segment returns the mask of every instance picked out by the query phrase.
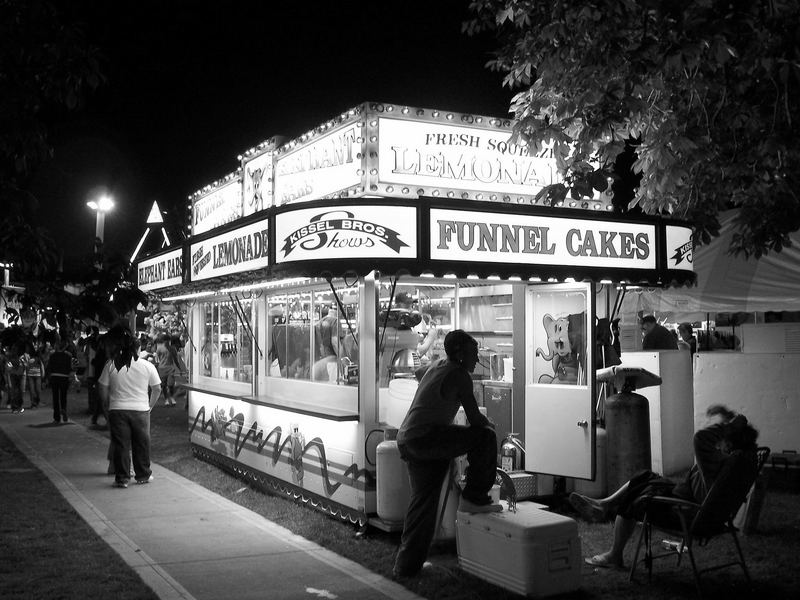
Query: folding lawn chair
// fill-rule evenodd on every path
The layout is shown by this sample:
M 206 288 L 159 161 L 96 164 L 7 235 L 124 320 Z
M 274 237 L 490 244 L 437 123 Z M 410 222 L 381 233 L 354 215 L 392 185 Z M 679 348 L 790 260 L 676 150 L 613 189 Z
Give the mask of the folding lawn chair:
M 751 453 L 734 453 L 728 458 L 702 504 L 672 497 L 657 496 L 642 499 L 646 504 L 646 510 L 629 578 L 632 582 L 639 562 L 644 562 L 648 570 L 648 582 L 652 577 L 652 564 L 655 559 L 677 556 L 678 567 L 684 552 L 688 554 L 692 567 L 698 595 L 702 598 L 700 574 L 736 565 L 741 567 L 749 585 L 750 579 L 733 521 L 739 509 L 744 502 L 770 452 L 769 448 L 761 447 L 757 449 L 757 460 L 753 463 Z M 695 546 L 705 546 L 710 540 L 724 534 L 731 534 L 739 560 L 698 569 L 694 551 Z M 677 547 L 658 554 L 653 554 L 653 528 L 681 540 Z M 645 544 L 645 556 L 639 561 L 640 550 Z

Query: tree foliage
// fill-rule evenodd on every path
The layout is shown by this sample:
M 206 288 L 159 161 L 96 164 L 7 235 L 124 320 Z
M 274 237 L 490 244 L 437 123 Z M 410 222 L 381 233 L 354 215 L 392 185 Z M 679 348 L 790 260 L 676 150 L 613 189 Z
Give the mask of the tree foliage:
M 800 228 L 800 200 L 797 195 L 800 166 L 800 148 L 796 142 L 800 77 L 800 2 L 789 0 L 473 0 L 470 6 L 473 18 L 463 25 L 469 34 L 491 32 L 500 44 L 488 67 L 505 74 L 504 84 L 517 91 L 510 108 L 516 118 L 515 135 L 530 144 L 533 152 L 551 142 L 565 182 L 573 194 L 584 195 L 614 171 L 614 165 L 627 150 L 634 149 L 633 174 L 639 179 L 627 208 L 638 207 L 650 214 L 671 215 L 693 223 L 697 242 L 707 243 L 719 231 L 718 212 L 732 208 L 737 210 L 736 230 L 730 250 L 756 256 L 789 245 L 788 234 Z M 550 190 L 550 200 L 558 200 L 558 190 Z
M 58 244 L 44 228 L 37 226 L 38 200 L 28 189 L 29 177 L 36 166 L 51 155 L 52 151 L 48 135 L 50 128 L 67 113 L 81 108 L 88 94 L 103 82 L 101 52 L 88 42 L 81 25 L 68 19 L 47 0 L 0 0 L 0 262 L 12 264 L 13 282 L 25 288 L 20 294 L 7 289 L 4 300 L 12 295 L 23 311 L 46 308 L 63 318 L 91 318 L 110 324 L 145 298 L 141 292 L 120 286 L 129 265 L 106 260 L 102 255 L 87 256 L 85 264 L 75 268 L 61 269 Z
M 65 20 L 49 1 L 43 0 L 0 0 L 0 260 L 14 265 L 14 280 L 23 283 L 38 280 L 53 273 L 58 264 L 58 248 L 50 235 L 36 224 L 37 199 L 27 190 L 28 178 L 34 167 L 51 155 L 52 150 L 48 138 L 49 126 L 66 112 L 80 107 L 87 93 L 98 86 L 102 80 L 99 51 L 88 43 L 80 26 Z

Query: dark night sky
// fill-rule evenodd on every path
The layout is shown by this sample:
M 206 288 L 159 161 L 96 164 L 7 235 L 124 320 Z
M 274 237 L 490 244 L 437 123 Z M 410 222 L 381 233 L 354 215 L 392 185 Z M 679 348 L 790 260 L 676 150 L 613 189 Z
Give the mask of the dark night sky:
M 52 131 L 56 155 L 35 174 L 34 189 L 42 204 L 41 217 L 70 257 L 87 253 L 94 235 L 95 217 L 84 203 L 103 186 L 111 192 L 118 206 L 106 218 L 105 238 L 108 250 L 129 256 L 144 230 L 148 210 L 155 199 L 163 209 L 186 205 L 188 194 L 237 169 L 237 155 L 275 134 L 292 138 L 366 100 L 500 116 L 506 116 L 511 92 L 501 87 L 501 76 L 485 69 L 493 40 L 470 38 L 460 32 L 468 0 L 401 0 L 362 2 L 308 0 L 303 2 L 166 0 L 64 0 L 56 3 L 85 21 L 89 37 L 105 53 L 107 83 L 92 96 L 86 108 Z

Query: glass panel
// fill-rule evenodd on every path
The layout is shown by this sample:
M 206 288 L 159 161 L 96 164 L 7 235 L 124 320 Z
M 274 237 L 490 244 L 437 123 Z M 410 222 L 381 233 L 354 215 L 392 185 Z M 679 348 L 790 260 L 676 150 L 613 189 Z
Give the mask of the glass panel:
M 530 383 L 546 384 L 587 385 L 586 368 L 587 340 L 587 313 L 588 301 L 586 292 L 582 290 L 560 291 L 538 290 L 534 292 L 533 321 L 533 347 L 535 351 Z
M 490 380 L 511 382 L 513 378 L 513 355 L 512 330 L 513 326 L 512 313 L 512 286 L 507 284 L 497 285 L 475 285 L 460 287 L 459 292 L 459 307 L 460 327 L 475 337 L 479 344 L 479 362 L 472 377 L 476 380 Z
M 340 287 L 335 289 L 339 297 L 338 301 L 331 290 L 299 291 L 267 297 L 271 328 L 269 376 L 309 380 L 340 385 L 358 385 L 358 287 Z M 341 301 L 344 313 L 338 308 Z
M 201 343 L 201 374 L 208 377 L 248 383 L 252 381 L 253 367 L 252 342 L 248 330 L 237 314 L 239 306 L 230 301 L 204 303 L 202 310 L 204 321 Z M 252 324 L 252 301 L 241 300 L 241 309 L 247 320 Z
M 381 281 L 377 324 L 379 340 L 379 381 L 381 387 L 387 387 L 391 379 L 413 379 L 416 370 L 436 359 L 444 357 L 443 340 L 445 334 L 453 328 L 455 302 L 455 285 L 406 282 L 399 283 L 395 286 L 393 298 L 391 280 Z

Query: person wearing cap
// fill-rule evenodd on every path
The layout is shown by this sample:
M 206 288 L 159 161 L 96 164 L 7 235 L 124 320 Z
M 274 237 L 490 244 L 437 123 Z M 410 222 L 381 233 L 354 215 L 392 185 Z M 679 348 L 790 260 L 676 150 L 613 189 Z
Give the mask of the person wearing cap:
M 643 333 L 642 350 L 678 350 L 677 338 L 667 329 L 658 323 L 653 315 L 646 315 L 641 318 L 641 328 Z
M 463 330 L 454 330 L 447 334 L 444 341 L 446 357 L 433 362 L 423 376 L 408 412 L 398 432 L 397 441 L 401 457 L 407 463 L 411 490 L 411 497 L 405 519 L 401 542 L 393 570 L 395 578 L 411 577 L 418 574 L 423 567 L 435 531 L 436 513 L 441 487 L 453 458 L 466 454 L 469 466 L 466 472 L 466 484 L 461 495 L 459 510 L 473 513 L 502 511 L 501 505 L 492 503 L 489 493 L 496 477 L 496 435 L 491 423 L 479 410 L 473 391 L 471 375 L 478 361 L 478 342 Z M 453 421 L 460 407 L 463 407 L 470 427 L 454 425 Z

